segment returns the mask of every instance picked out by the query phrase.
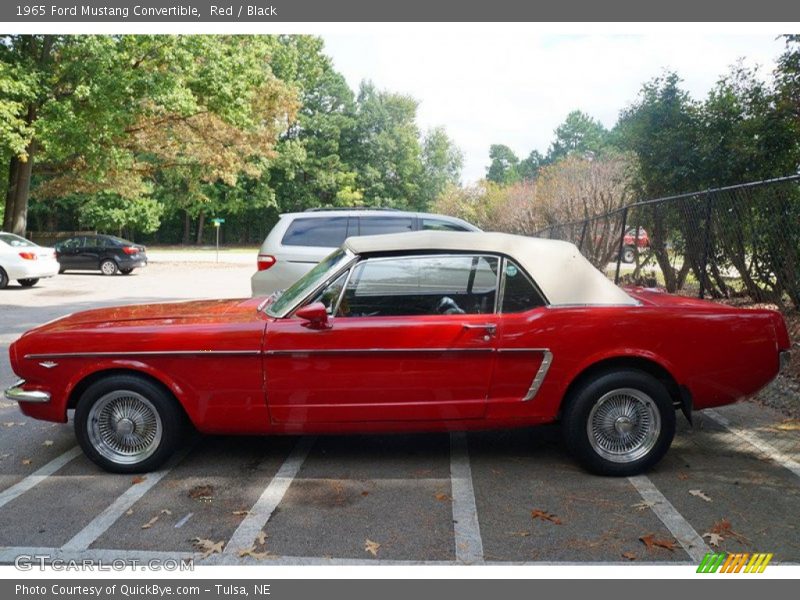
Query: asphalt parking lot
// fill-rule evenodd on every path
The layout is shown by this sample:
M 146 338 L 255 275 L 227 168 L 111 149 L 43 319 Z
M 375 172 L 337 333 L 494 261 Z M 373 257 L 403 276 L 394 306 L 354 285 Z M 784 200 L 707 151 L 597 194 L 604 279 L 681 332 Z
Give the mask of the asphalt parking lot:
M 193 437 L 163 470 L 140 477 L 105 474 L 79 452 L 71 426 L 29 420 L 9 401 L 0 401 L 0 563 L 12 563 L 17 555 L 36 553 L 64 558 L 195 558 L 197 564 L 302 564 L 663 563 L 698 564 L 707 551 L 774 553 L 773 563 L 800 564 L 800 422 L 752 401 L 697 415 L 693 429 L 680 417 L 678 434 L 668 456 L 648 475 L 622 479 L 597 477 L 583 472 L 568 456 L 555 426 L 517 431 L 419 435 L 316 437 Z M 104 277 L 98 274 L 65 274 L 27 290 L 14 285 L 0 292 L 0 387 L 15 382 L 7 358 L 7 346 L 26 329 L 74 311 L 116 304 L 198 298 L 247 296 L 253 266 L 237 259 L 217 264 L 185 260 L 177 253 L 154 259 L 149 267 L 130 276 Z

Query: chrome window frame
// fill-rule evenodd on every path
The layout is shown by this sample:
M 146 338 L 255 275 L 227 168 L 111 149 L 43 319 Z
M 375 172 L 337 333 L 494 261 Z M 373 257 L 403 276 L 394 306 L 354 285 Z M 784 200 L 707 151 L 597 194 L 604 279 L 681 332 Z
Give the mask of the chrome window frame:
M 479 314 L 494 315 L 499 314 L 499 307 L 498 300 L 500 293 L 501 268 L 503 263 L 504 256 L 499 254 L 489 253 L 484 252 L 476 253 L 467 251 L 463 252 L 449 252 L 443 253 L 417 254 L 407 254 L 391 256 L 383 256 L 367 257 L 350 264 L 350 272 L 348 276 L 339 298 L 334 315 L 338 313 L 339 307 L 354 272 L 360 265 L 372 262 L 384 262 L 392 260 L 434 258 L 460 258 L 465 257 L 476 258 L 493 258 L 497 260 L 497 272 L 495 275 L 495 298 L 492 312 L 478 313 Z M 331 278 L 326 285 L 335 281 L 335 278 Z M 398 315 L 401 316 L 416 316 L 414 315 Z M 459 315 L 447 315 L 450 316 L 461 316 Z

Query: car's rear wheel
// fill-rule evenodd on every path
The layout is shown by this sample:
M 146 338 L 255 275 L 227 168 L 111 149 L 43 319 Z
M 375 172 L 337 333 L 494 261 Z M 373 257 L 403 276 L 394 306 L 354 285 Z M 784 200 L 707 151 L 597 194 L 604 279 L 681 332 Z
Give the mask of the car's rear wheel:
M 110 276 L 117 274 L 118 268 L 116 262 L 110 259 L 107 259 L 102 261 L 100 265 L 100 269 L 103 275 Z
M 152 471 L 165 462 L 178 446 L 184 429 L 184 414 L 173 397 L 156 383 L 134 375 L 115 375 L 100 380 L 89 386 L 79 399 L 75 414 L 75 431 L 80 445 L 89 458 L 107 471 L 118 473 L 134 473 Z
M 67 270 L 63 267 L 60 267 L 58 273 L 61 274 L 65 273 L 66 271 Z
M 128 275 L 132 273 L 134 269 L 132 268 L 123 268 L 125 269 L 120 269 L 120 273 L 123 275 Z
M 625 370 L 605 373 L 583 384 L 570 395 L 563 413 L 563 430 L 567 446 L 587 470 L 601 475 L 626 476 L 641 473 L 656 464 L 669 449 L 675 432 L 675 410 L 668 392 L 658 380 L 643 372 L 634 370 Z
M 40 278 L 25 278 L 27 279 L 22 279 L 18 280 L 18 283 L 23 287 L 31 287 L 35 286 L 38 282 Z
M 633 247 L 628 246 L 623 248 L 621 258 L 624 263 L 633 263 L 635 259 L 635 251 Z
M 5 270 L 1 267 L 0 268 L 0 289 L 2 289 L 6 288 L 9 282 L 9 279 Z

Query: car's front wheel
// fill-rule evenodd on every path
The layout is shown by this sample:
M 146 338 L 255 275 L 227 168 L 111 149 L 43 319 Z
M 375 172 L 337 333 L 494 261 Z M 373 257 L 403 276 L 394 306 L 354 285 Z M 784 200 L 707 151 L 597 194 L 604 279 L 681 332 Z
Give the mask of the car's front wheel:
M 2 289 L 6 288 L 9 282 L 9 279 L 6 272 L 5 271 L 1 266 L 0 269 L 0 289 Z
M 78 401 L 75 414 L 75 429 L 77 438 L 86 455 L 94 462 L 108 471 L 118 473 L 136 473 L 154 470 L 164 463 L 178 446 L 184 429 L 184 414 L 174 398 L 169 393 L 152 381 L 135 375 L 116 375 L 99 380 L 88 387 Z
M 22 279 L 18 280 L 18 283 L 23 287 L 32 287 L 36 285 L 40 279 L 36 278 L 25 278 L 27 279 Z
M 623 370 L 605 373 L 579 386 L 566 401 L 562 425 L 567 446 L 586 469 L 600 475 L 628 476 L 640 473 L 655 465 L 669 449 L 675 432 L 675 411 L 670 395 L 659 381 L 646 373 L 635 370 Z

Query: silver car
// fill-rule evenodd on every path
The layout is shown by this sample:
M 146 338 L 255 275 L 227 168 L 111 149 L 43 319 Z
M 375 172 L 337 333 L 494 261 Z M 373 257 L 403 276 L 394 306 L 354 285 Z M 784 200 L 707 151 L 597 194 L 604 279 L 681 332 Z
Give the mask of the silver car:
M 312 209 L 304 212 L 283 214 L 266 238 L 259 252 L 257 262 L 258 269 L 251 279 L 252 296 L 266 295 L 288 287 L 339 246 L 349 237 L 426 230 L 453 231 L 481 231 L 475 226 L 458 218 L 436 214 L 409 212 L 386 209 L 360 209 L 328 210 Z

